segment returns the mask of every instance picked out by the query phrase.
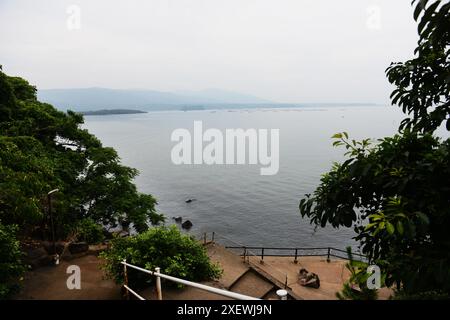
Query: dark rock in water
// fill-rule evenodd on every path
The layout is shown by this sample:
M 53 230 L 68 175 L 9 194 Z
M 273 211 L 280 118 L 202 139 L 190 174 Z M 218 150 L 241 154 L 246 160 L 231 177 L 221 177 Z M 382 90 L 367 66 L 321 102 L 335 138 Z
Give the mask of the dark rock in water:
M 85 242 L 75 242 L 69 244 L 69 250 L 71 254 L 81 253 L 86 252 L 89 250 L 89 247 L 87 243 Z
M 190 229 L 193 225 L 191 221 L 190 220 L 186 220 L 186 221 L 182 223 L 182 228 L 185 229 Z
M 190 198 L 185 200 L 186 203 L 190 203 L 196 200 L 194 199 Z
M 181 223 L 182 221 L 182 217 L 174 217 L 172 218 L 176 221 L 174 222 Z

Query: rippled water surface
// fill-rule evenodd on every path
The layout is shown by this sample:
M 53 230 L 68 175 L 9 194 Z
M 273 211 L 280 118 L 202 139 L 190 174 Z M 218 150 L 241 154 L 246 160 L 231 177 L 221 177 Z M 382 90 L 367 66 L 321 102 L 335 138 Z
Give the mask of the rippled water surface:
M 139 190 L 153 195 L 159 200 L 158 210 L 166 215 L 170 224 L 174 221 L 170 217 L 179 216 L 191 220 L 194 225 L 190 232 L 195 234 L 214 231 L 238 242 L 248 245 L 281 246 L 331 246 L 343 248 L 352 243 L 352 230 L 346 229 L 335 230 L 330 228 L 314 230 L 308 219 L 302 219 L 298 210 L 299 201 L 305 193 L 311 193 L 318 184 L 321 174 L 329 170 L 333 161 L 342 160 L 344 151 L 332 147 L 330 138 L 335 132 L 347 131 L 352 139 L 379 138 L 395 133 L 403 115 L 394 107 L 381 107 L 346 107 L 285 109 L 222 110 L 156 112 L 132 115 L 88 116 L 85 120 L 87 128 L 103 141 L 104 145 L 116 148 L 124 164 L 137 168 L 141 173 L 136 179 Z M 223 131 L 227 128 L 247 128 L 280 129 L 280 166 L 278 174 L 273 176 L 260 176 L 260 165 L 174 165 L 171 160 L 171 150 L 175 143 L 170 140 L 172 130 L 184 127 L 192 131 L 194 120 L 202 120 L 204 129 L 217 128 Z M 192 203 L 185 203 L 186 198 L 196 198 Z

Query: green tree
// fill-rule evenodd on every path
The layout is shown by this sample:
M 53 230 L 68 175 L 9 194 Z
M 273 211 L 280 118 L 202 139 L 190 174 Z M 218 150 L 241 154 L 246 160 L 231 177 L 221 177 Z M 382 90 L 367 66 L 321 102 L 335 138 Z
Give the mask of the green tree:
M 183 234 L 174 226 L 169 227 L 156 227 L 133 237 L 122 238 L 118 237 L 114 239 L 111 243 L 110 249 L 100 254 L 106 260 L 105 269 L 108 275 L 113 278 L 119 283 L 123 283 L 124 279 L 123 266 L 119 263 L 125 260 L 129 263 L 151 270 L 160 267 L 162 273 L 192 281 L 200 281 L 218 278 L 222 272 L 216 265 L 212 264 L 204 248 L 195 238 Z M 153 279 L 146 274 L 129 268 L 128 276 L 129 284 L 134 287 L 146 287 Z
M 81 128 L 83 116 L 71 111 L 66 113 L 57 110 L 49 104 L 39 102 L 36 97 L 36 88 L 20 77 L 9 77 L 0 71 L 0 219 L 9 224 L 18 224 L 22 233 L 32 229 L 41 223 L 45 224 L 46 200 L 46 193 L 55 187 L 60 189 L 54 204 L 57 233 L 58 237 L 64 237 L 71 226 L 81 219 L 89 218 L 100 224 L 116 226 L 121 222 L 131 223 L 139 231 L 145 231 L 150 224 L 157 224 L 165 219 L 155 211 L 156 201 L 151 195 L 139 193 L 133 182 L 134 177 L 138 174 L 137 170 L 122 165 L 116 151 L 111 148 L 103 147 L 100 141 L 86 130 Z
M 0 299 L 9 298 L 12 294 L 16 292 L 19 287 L 18 284 L 18 280 L 23 274 L 25 270 L 21 260 L 22 254 L 20 250 L 19 243 L 16 238 L 17 226 L 11 225 L 9 226 L 3 225 L 0 220 Z
M 416 57 L 403 63 L 392 63 L 387 70 L 388 80 L 397 87 L 391 94 L 393 104 L 397 104 L 409 117 L 403 120 L 401 128 L 410 128 L 417 131 L 432 132 L 440 126 L 442 122 L 446 121 L 447 130 L 450 130 L 450 59 L 449 55 L 450 35 L 450 3 L 446 1 L 413 0 L 416 5 L 414 12 L 414 20 L 420 19 L 418 26 L 419 41 L 415 51 Z
M 347 150 L 347 160 L 340 164 L 335 164 L 330 172 L 324 175 L 317 189 L 300 201 L 300 211 L 302 216 L 311 218 L 311 222 L 323 227 L 330 223 L 333 227 L 353 227 L 360 242 L 363 253 L 367 254 L 372 263 L 382 263 L 387 285 L 396 285 L 399 294 L 409 295 L 432 291 L 448 296 L 450 292 L 450 235 L 448 231 L 450 224 L 450 139 L 443 140 L 433 136 L 434 131 L 445 121 L 449 130 L 449 52 L 450 44 L 449 11 L 450 5 L 448 1 L 421 1 L 416 4 L 414 18 L 420 18 L 418 30 L 420 38 L 416 51 L 417 57 L 404 63 L 393 64 L 387 70 L 388 80 L 397 86 L 391 96 L 393 104 L 397 104 L 412 117 L 403 120 L 399 134 L 379 140 L 375 145 L 368 140 L 359 141 L 349 140 L 346 133 L 335 134 L 334 146 L 344 146 Z

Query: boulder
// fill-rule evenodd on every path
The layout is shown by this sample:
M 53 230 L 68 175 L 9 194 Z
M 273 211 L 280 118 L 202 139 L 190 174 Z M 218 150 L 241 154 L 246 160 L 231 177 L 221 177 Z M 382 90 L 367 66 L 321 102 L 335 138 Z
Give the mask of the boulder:
M 25 263 L 31 266 L 32 270 L 40 267 L 52 265 L 54 260 L 53 261 L 53 256 L 48 255 L 46 250 L 45 250 L 43 246 L 38 246 L 40 247 L 28 247 L 24 248 L 24 254 L 25 252 L 24 261 Z
M 182 217 L 174 217 L 172 218 L 176 221 L 174 222 L 181 223 L 182 221 Z
M 33 260 L 30 264 L 33 270 L 34 269 L 46 266 L 54 265 L 55 261 L 54 257 L 49 255 L 45 255 L 36 260 Z
M 60 241 L 56 241 L 54 247 L 52 241 L 43 241 L 42 244 L 48 254 L 52 255 L 56 254 L 54 253 L 60 254 L 63 252 L 65 245 L 65 243 Z
M 24 249 L 25 253 L 27 259 L 37 259 L 47 255 L 47 252 L 44 247 L 38 247 L 32 248 L 34 247 L 29 247 Z
M 185 229 L 190 229 L 193 225 L 191 221 L 190 220 L 186 220 L 186 221 L 182 223 L 182 228 Z
M 88 251 L 89 249 L 89 247 L 87 243 L 85 242 L 75 242 L 69 244 L 69 250 L 71 254 L 83 253 Z
M 106 250 L 108 247 L 107 245 L 103 244 L 98 244 L 96 245 L 89 245 L 89 249 L 88 254 L 94 255 L 97 256 L 102 252 Z

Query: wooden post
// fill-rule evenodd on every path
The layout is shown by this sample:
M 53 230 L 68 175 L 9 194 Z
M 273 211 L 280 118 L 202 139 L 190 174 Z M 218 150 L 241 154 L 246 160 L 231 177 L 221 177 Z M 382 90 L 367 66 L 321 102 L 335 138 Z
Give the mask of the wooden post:
M 215 239 L 215 232 L 212 232 L 212 243 L 214 243 Z
M 124 283 L 127 287 L 128 285 L 128 280 L 127 267 L 124 263 L 123 267 L 124 265 Z M 125 286 L 125 295 L 127 300 L 129 300 L 129 292 L 127 288 Z M 122 261 L 126 263 L 126 260 L 124 260 Z
M 264 248 L 262 248 L 261 253 L 261 258 L 260 263 L 263 264 L 264 263 L 263 258 L 264 260 Z
M 298 258 L 297 260 L 298 254 L 298 250 L 296 247 L 295 252 L 295 256 L 294 263 L 298 264 L 296 263 L 298 263 Z
M 246 261 L 246 247 L 244 247 L 244 254 L 243 252 L 244 264 Z
M 330 260 L 330 252 L 331 250 L 329 246 L 328 248 L 327 257 L 327 261 L 329 264 Z
M 161 278 L 158 276 L 156 276 L 156 288 L 157 292 L 158 300 L 162 300 L 162 295 L 161 282 Z M 160 273 L 160 267 L 156 267 L 155 270 L 156 273 Z
M 206 244 L 207 238 L 206 240 L 207 236 L 206 232 L 205 231 L 203 239 L 204 241 L 204 245 L 206 245 Z

